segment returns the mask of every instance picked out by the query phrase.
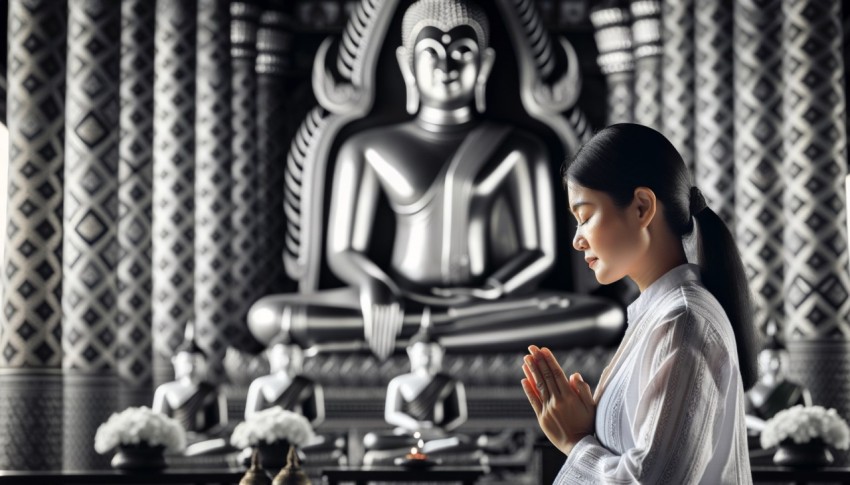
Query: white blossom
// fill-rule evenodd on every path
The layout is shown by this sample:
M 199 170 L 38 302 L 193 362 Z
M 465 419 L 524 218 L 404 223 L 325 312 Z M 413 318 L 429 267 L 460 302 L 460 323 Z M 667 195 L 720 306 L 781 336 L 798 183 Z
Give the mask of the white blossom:
M 275 406 L 253 414 L 245 421 L 236 426 L 231 436 L 230 443 L 239 448 L 245 448 L 259 444 L 261 441 L 270 444 L 283 439 L 296 446 L 302 446 L 314 437 L 314 432 L 308 420 L 300 414 L 286 410 L 279 406 Z
M 118 445 L 129 445 L 145 443 L 151 446 L 163 445 L 166 451 L 175 452 L 183 450 L 186 445 L 186 433 L 177 421 L 161 413 L 155 412 L 147 407 L 131 407 L 119 413 L 113 413 L 107 421 L 98 427 L 95 437 L 95 450 L 101 454 L 107 453 Z
M 826 409 L 821 406 L 813 406 L 807 407 L 798 405 L 779 412 L 766 422 L 760 437 L 761 448 L 767 449 L 775 446 L 787 439 L 791 439 L 796 443 L 804 443 L 816 438 L 820 438 L 826 443 L 837 449 L 846 450 L 850 445 L 850 428 L 844 419 L 839 415 L 835 409 Z

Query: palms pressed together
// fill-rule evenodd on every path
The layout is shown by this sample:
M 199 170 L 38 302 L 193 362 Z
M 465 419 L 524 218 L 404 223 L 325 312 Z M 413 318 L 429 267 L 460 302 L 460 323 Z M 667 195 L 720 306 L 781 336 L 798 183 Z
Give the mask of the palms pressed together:
M 532 345 L 529 349 L 530 355 L 525 356 L 522 368 L 526 377 L 521 381 L 523 388 L 536 415 L 540 427 L 551 443 L 568 456 L 577 442 L 586 436 L 593 435 L 596 409 L 596 405 L 589 385 L 584 381 L 579 373 L 574 373 L 568 378 L 550 350 Z

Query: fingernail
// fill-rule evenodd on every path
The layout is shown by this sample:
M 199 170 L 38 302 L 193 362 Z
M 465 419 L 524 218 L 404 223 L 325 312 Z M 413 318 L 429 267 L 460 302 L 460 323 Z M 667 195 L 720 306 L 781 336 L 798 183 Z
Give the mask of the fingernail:
M 577 373 L 577 377 L 580 382 L 584 383 L 584 381 L 581 375 L 582 374 Z

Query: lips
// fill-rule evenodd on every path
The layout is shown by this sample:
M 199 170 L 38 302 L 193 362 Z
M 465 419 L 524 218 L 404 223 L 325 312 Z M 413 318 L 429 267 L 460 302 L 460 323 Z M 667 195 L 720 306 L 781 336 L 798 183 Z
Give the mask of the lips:
M 586 258 L 586 260 L 589 266 L 590 267 L 592 268 L 595 263 L 598 259 L 598 258 L 593 257 L 591 258 Z

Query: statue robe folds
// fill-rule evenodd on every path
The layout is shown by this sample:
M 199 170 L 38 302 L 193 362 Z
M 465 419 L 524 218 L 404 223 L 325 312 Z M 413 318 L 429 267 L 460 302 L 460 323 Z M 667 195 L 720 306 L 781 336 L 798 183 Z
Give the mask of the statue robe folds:
M 536 137 L 502 124 L 482 121 L 465 136 L 419 199 L 401 202 L 389 196 L 389 204 L 396 217 L 396 239 L 389 267 L 383 270 L 400 287 L 405 312 L 396 348 L 403 348 L 420 326 L 426 309 L 433 324 L 432 336 L 449 352 L 488 352 L 513 351 L 544 339 L 550 348 L 561 349 L 610 343 L 620 336 L 624 319 L 622 311 L 603 298 L 535 289 L 538 282 L 551 267 L 554 242 L 552 211 L 552 174 L 539 172 L 549 166 L 545 148 Z M 261 340 L 271 340 L 280 330 L 289 334 L 290 339 L 304 347 L 325 344 L 331 350 L 365 350 L 363 317 L 356 279 L 352 278 L 351 286 L 303 294 L 270 295 L 258 301 L 252 309 L 253 316 L 265 312 L 278 328 L 260 328 L 252 322 L 252 331 Z M 478 287 L 489 278 L 513 282 L 501 298 L 490 300 L 467 297 L 445 297 L 434 295 L 432 288 Z M 407 126 L 373 130 L 356 135 L 358 150 L 379 139 L 402 139 L 413 131 Z M 428 218 L 427 234 L 414 233 L 415 218 Z M 499 196 L 517 199 L 516 207 L 498 202 Z M 403 150 L 393 145 L 387 152 L 401 159 Z M 532 248 L 526 247 L 523 231 L 531 232 Z M 414 157 L 423 157 L 411 146 L 403 146 Z M 358 208 L 343 204 L 345 210 L 357 212 Z M 528 160 L 530 152 L 544 161 Z M 491 197 L 485 204 L 480 201 L 483 196 Z M 388 154 L 380 154 L 382 159 L 392 159 Z M 342 229 L 331 227 L 331 233 Z
M 447 374 L 439 372 L 420 393 L 412 400 L 403 402 L 402 411 L 419 421 L 431 421 L 437 426 L 442 426 L 446 423 L 452 421 L 458 414 L 455 403 L 450 397 L 455 391 L 456 380 Z M 436 412 L 439 404 L 442 408 L 442 412 Z
M 198 433 L 205 433 L 220 424 L 219 408 L 218 405 L 219 396 L 217 387 L 207 382 L 203 382 L 198 385 L 198 390 L 180 406 L 173 410 L 172 417 L 180 423 L 182 427 L 188 431 Z

